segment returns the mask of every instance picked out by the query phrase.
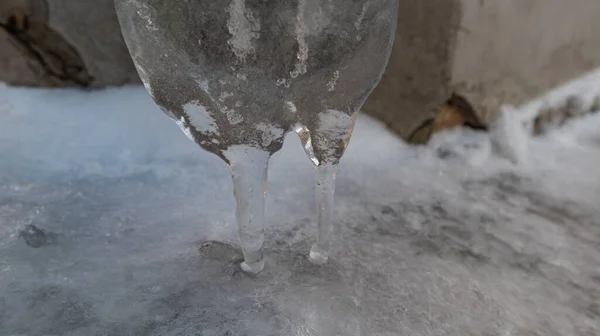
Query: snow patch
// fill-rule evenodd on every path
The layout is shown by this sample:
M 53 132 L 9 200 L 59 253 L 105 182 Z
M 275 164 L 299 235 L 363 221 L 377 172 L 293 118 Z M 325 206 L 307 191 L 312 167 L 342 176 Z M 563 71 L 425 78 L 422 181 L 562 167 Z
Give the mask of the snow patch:
M 506 158 L 515 164 L 522 164 L 526 163 L 527 157 L 528 140 L 529 136 L 527 128 L 522 119 L 519 115 L 519 111 L 513 107 L 503 106 L 501 116 L 490 126 L 490 140 L 494 151 L 501 156 Z
M 183 106 L 184 112 L 188 117 L 192 126 L 199 132 L 206 134 L 210 134 L 219 135 L 218 127 L 215 121 L 205 107 L 201 105 L 199 101 L 191 101 Z
M 261 132 L 262 136 L 261 145 L 267 147 L 274 141 L 278 140 L 282 138 L 284 134 L 284 130 L 280 127 L 275 125 L 269 125 L 265 123 L 260 123 L 255 125 L 255 129 Z
M 289 101 L 288 100 L 285 104 L 286 108 L 292 113 L 296 113 L 297 112 L 297 108 L 295 104 L 293 102 Z
M 241 60 L 244 61 L 248 55 L 254 52 L 254 46 L 251 39 L 256 39 L 259 37 L 260 25 L 259 19 L 255 18 L 251 10 L 245 8 L 245 0 L 233 0 L 227 10 L 230 16 L 228 23 L 228 31 L 232 36 L 228 41 L 237 57 Z
M 533 121 L 543 109 L 551 107 L 556 107 L 562 104 L 572 96 L 582 102 L 582 108 L 588 110 L 596 103 L 600 93 L 600 67 L 598 69 L 547 92 L 541 96 L 516 108 L 509 106 L 504 106 L 500 118 L 493 123 L 490 128 L 490 136 L 493 148 L 496 153 L 516 164 L 525 164 L 527 160 L 527 149 Z
M 307 69 L 306 62 L 308 58 L 308 50 L 309 52 L 308 44 L 306 40 L 306 37 L 309 29 L 306 24 L 305 19 L 307 0 L 298 0 L 298 4 L 296 20 L 296 26 L 295 30 L 297 43 L 299 49 L 297 55 L 298 62 L 295 64 L 295 68 L 290 74 L 291 78 L 295 78 L 306 73 Z
M 453 128 L 455 129 L 446 130 L 433 135 L 426 147 L 431 150 L 431 156 L 443 160 L 458 160 L 474 166 L 483 166 L 491 156 L 491 146 L 488 134 L 482 132 L 464 128 Z

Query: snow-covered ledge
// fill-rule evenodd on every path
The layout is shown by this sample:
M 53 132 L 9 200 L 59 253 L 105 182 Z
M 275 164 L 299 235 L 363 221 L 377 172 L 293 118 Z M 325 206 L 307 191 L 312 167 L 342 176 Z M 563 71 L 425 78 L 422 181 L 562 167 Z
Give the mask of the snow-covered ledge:
M 498 154 L 517 164 L 526 164 L 528 151 L 528 139 L 532 133 L 534 121 L 543 113 L 553 109 L 561 109 L 568 100 L 575 100 L 581 112 L 592 111 L 597 108 L 600 101 L 600 67 L 592 72 L 568 82 L 547 92 L 543 95 L 524 104 L 518 108 L 511 106 L 502 106 L 500 116 L 490 127 L 490 135 L 493 146 Z

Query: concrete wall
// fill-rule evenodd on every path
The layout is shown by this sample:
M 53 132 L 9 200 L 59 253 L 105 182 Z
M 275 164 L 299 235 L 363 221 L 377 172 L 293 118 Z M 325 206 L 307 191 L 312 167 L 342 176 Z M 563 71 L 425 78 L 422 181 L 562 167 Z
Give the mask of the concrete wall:
M 466 98 L 484 121 L 489 123 L 496 118 L 501 104 L 520 104 L 600 66 L 600 1 L 594 0 L 402 0 L 399 13 L 398 29 L 393 53 L 382 81 L 365 106 L 365 111 L 378 117 L 404 138 L 408 139 L 417 127 L 433 116 L 453 91 Z M 423 139 L 410 139 L 418 142 Z

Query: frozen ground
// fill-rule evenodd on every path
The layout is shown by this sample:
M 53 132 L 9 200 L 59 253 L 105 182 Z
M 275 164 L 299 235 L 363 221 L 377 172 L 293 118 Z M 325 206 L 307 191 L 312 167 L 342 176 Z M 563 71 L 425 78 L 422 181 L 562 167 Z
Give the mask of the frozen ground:
M 203 244 L 212 240 L 235 245 L 234 202 L 226 165 L 187 140 L 175 124 L 158 111 L 141 87 L 91 93 L 0 88 L 0 336 L 75 335 L 154 335 L 226 336 L 283 335 L 538 336 L 599 335 L 600 327 L 600 114 L 596 114 L 529 144 L 529 165 L 517 168 L 489 154 L 487 134 L 464 131 L 444 134 L 427 148 L 408 148 L 372 119 L 361 117 L 339 174 L 337 199 L 338 237 L 330 264 L 322 267 L 313 266 L 305 258 L 314 237 L 313 170 L 297 139 L 290 135 L 283 150 L 271 162 L 267 211 L 267 269 L 255 279 L 238 271 L 240 252 L 229 244 Z

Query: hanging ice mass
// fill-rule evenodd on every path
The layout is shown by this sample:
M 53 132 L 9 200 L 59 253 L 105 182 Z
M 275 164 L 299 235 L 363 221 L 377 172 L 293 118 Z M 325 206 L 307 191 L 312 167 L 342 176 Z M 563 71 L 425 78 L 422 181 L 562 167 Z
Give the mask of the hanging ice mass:
M 310 252 L 310 259 L 319 265 L 326 262 L 330 252 L 334 221 L 333 215 L 335 180 L 338 165 L 352 134 L 356 114 L 381 77 L 391 50 L 396 24 L 397 0 L 290 0 L 270 1 L 248 0 L 200 0 L 175 2 L 167 0 L 116 0 L 116 7 L 126 43 L 147 90 L 162 110 L 174 119 L 188 137 L 205 149 L 221 157 L 230 167 L 237 206 L 236 215 L 240 242 L 244 257 L 242 268 L 248 272 L 260 272 L 264 266 L 262 247 L 264 238 L 263 226 L 268 164 L 271 155 L 281 149 L 286 132 L 293 131 L 298 134 L 309 157 L 316 168 L 317 240 Z

